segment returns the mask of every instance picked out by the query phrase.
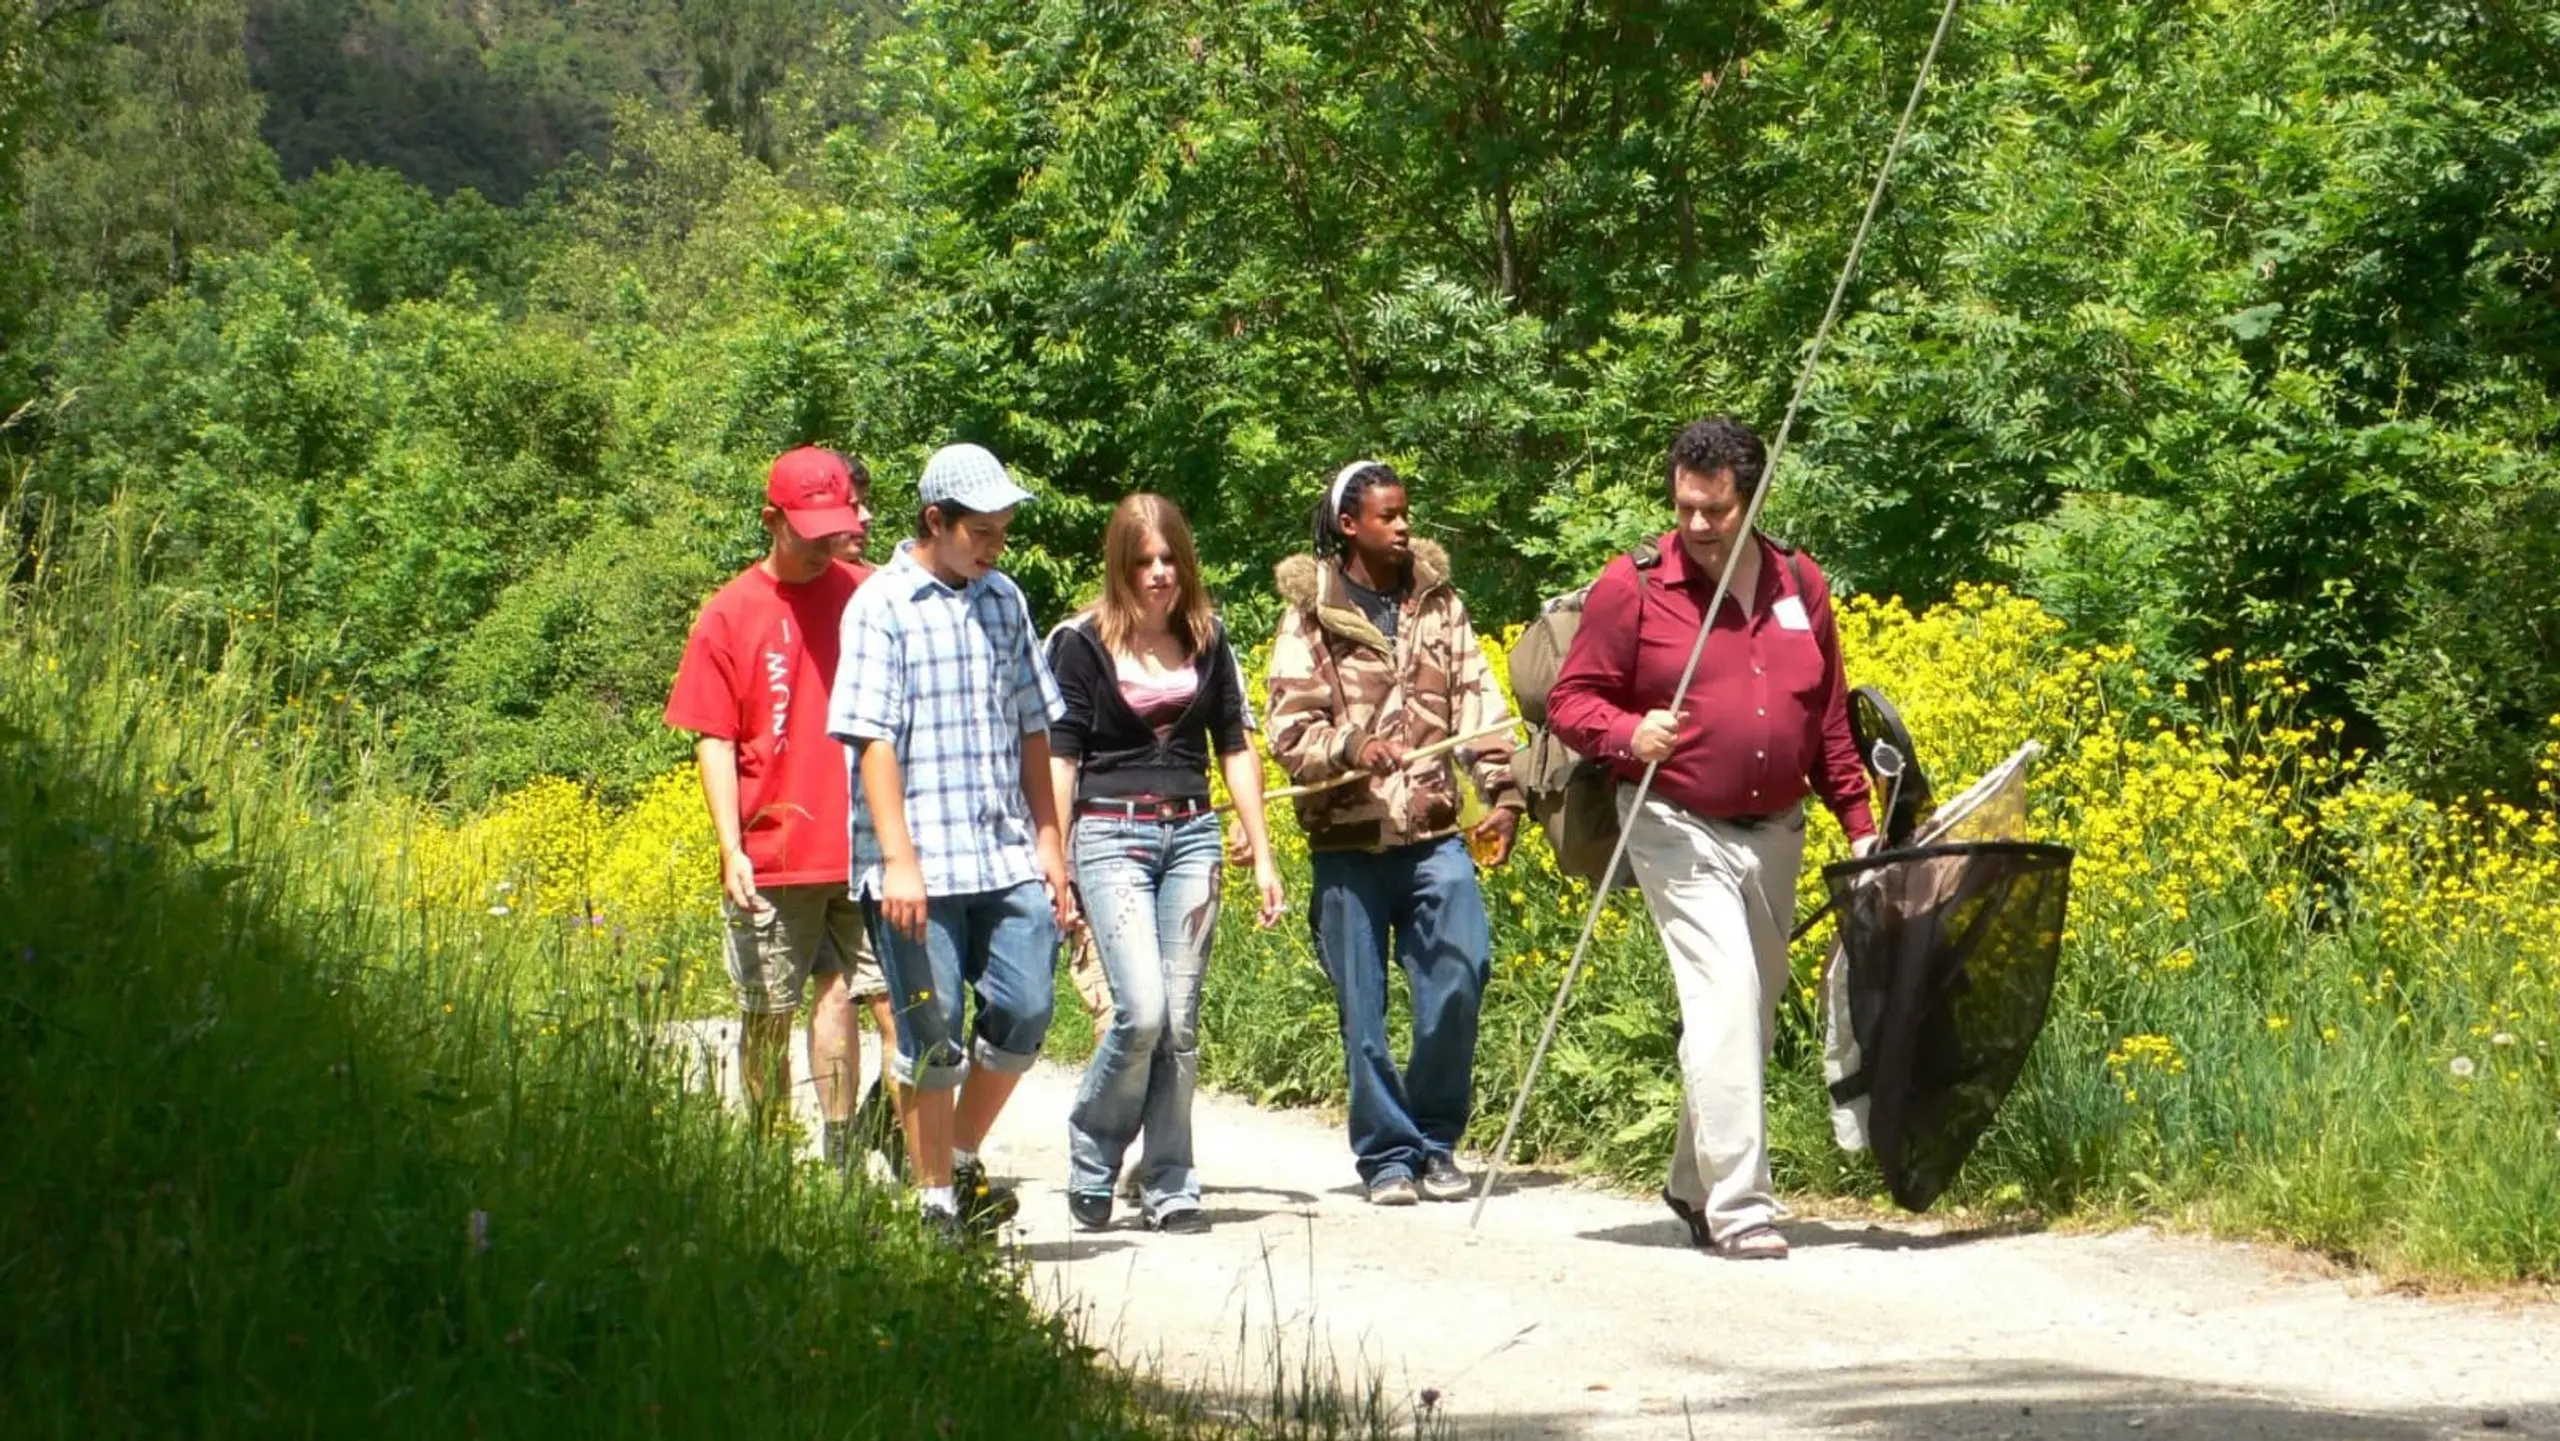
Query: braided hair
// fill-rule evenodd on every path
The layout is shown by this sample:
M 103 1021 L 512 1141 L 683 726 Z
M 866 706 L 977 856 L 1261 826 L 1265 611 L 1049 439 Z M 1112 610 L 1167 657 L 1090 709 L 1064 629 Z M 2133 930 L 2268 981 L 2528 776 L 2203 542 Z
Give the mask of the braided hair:
M 1379 486 L 1401 486 L 1401 481 L 1391 466 L 1381 461 L 1361 458 L 1346 465 L 1338 471 L 1324 497 L 1316 505 L 1312 519 L 1314 553 L 1320 558 L 1339 558 L 1348 544 L 1338 525 L 1344 515 L 1359 515 L 1368 489 Z

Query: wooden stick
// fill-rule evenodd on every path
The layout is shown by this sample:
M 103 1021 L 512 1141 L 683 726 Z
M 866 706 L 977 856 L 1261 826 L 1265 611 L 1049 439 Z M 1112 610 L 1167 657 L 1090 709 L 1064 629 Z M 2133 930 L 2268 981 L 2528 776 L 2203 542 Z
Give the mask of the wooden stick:
M 1465 734 L 1449 737 L 1412 750 L 1404 758 L 1405 765 L 1432 759 L 1480 740 L 1507 732 L 1520 723 L 1515 716 Z M 1324 781 L 1285 787 L 1264 793 L 1266 803 L 1318 793 L 1372 777 L 1373 773 L 1364 768 L 1357 768 Z M 1233 809 L 1234 801 L 1230 799 L 1216 806 L 1216 811 L 1223 812 Z

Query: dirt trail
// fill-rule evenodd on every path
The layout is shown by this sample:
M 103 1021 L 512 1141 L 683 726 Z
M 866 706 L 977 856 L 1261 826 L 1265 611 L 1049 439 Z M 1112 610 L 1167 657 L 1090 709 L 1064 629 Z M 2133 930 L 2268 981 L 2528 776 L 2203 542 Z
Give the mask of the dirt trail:
M 1975 1437 L 2416 1438 L 2560 1434 L 2560 1306 L 2537 1300 L 2430 1301 L 2383 1293 L 2367 1279 L 2328 1277 L 2290 1253 L 2134 1231 L 2101 1236 L 1944 1234 L 1929 1226 L 1788 1222 L 1795 1256 L 1780 1264 L 1720 1261 L 1695 1252 L 1660 1204 L 1532 1174 L 1494 1199 L 1472 1238 L 1463 1204 L 1380 1211 L 1360 1202 L 1340 1127 L 1311 1112 L 1264 1112 L 1229 1097 L 1201 1097 L 1194 1128 L 1215 1229 L 1202 1237 L 1146 1234 L 1125 1211 L 1107 1233 L 1075 1232 L 1060 1187 L 1075 1072 L 1045 1065 L 1027 1079 L 987 1147 L 993 1171 L 1020 1178 L 1024 1207 L 1013 1234 L 1045 1303 L 1082 1313 L 1090 1336 L 1122 1360 L 1222 1394 L 1268 1391 L 1274 1356 L 1378 1381 L 1391 1401 L 1416 1407 L 1427 1394 L 1454 1434 L 1533 1437 Z

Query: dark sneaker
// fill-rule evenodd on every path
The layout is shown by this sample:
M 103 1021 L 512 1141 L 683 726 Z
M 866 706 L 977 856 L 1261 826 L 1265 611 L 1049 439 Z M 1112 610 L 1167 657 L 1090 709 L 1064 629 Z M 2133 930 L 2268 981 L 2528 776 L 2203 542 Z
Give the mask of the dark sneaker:
M 888 1086 L 875 1083 L 860 1101 L 850 1123 L 853 1142 L 862 1152 L 880 1157 L 891 1180 L 900 1182 L 906 1178 L 908 1167 L 906 1149 L 896 1109 L 890 1100 Z
M 953 1180 L 960 1217 L 973 1232 L 989 1234 L 1019 1213 L 1019 1198 L 1013 1187 L 993 1184 L 980 1161 L 955 1166 Z
M 1114 1201 L 1110 1194 L 1070 1193 L 1067 1197 L 1071 1215 L 1078 1228 L 1089 1231 L 1099 1231 L 1108 1228 L 1113 1213 Z
M 1666 1187 L 1660 1194 L 1664 1203 L 1687 1227 L 1692 1245 L 1700 1249 L 1711 1249 L 1710 1229 L 1703 1211 L 1671 1193 Z
M 956 1250 L 964 1249 L 974 1244 L 978 1238 L 958 1214 L 926 1206 L 921 1212 L 921 1226 L 928 1239 Z
M 1434 1153 L 1427 1156 L 1419 1186 L 1422 1195 L 1434 1201 L 1453 1202 L 1466 1200 L 1472 1195 L 1472 1180 L 1450 1155 Z
M 1164 1210 L 1149 1218 L 1149 1229 L 1163 1233 L 1188 1235 L 1205 1233 L 1211 1229 L 1211 1222 L 1206 1210 L 1197 1206 L 1181 1206 Z
M 1366 1187 L 1366 1198 L 1369 1204 L 1380 1206 L 1411 1206 L 1417 1204 L 1419 1195 L 1412 1179 L 1402 1172 L 1392 1172 L 1370 1181 Z

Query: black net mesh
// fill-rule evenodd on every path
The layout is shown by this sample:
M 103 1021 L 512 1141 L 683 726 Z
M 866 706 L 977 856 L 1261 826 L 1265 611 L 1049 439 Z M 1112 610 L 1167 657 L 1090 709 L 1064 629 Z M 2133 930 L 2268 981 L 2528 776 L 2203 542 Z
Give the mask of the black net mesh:
M 1847 958 L 1845 1010 L 1862 1064 L 1832 1087 L 1835 1101 L 1867 1098 L 1867 1137 L 1894 1200 L 1912 1211 L 1926 1210 L 1953 1179 L 2014 1083 L 2047 1016 L 2067 906 L 2071 850 L 2041 843 L 1981 842 L 1919 847 L 1825 867 Z

